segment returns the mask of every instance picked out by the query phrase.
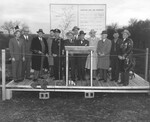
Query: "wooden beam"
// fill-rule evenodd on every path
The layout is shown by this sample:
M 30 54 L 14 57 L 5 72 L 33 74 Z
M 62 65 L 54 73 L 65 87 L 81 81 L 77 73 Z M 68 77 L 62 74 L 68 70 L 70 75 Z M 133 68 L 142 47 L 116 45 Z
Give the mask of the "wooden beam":
M 6 100 L 6 58 L 5 60 L 6 57 L 5 50 L 2 50 L 2 99 L 3 101 Z

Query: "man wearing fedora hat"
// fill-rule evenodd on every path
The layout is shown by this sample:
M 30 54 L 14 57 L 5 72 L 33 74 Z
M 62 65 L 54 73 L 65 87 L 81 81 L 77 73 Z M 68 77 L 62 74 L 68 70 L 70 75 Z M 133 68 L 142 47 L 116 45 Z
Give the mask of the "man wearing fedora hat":
M 59 29 L 55 29 L 54 31 L 55 35 L 55 37 L 52 42 L 52 47 L 51 49 L 52 55 L 54 59 L 54 76 L 55 80 L 61 80 L 63 77 L 63 64 L 64 56 L 63 58 L 64 52 L 64 41 L 60 36 L 61 31 Z
M 79 27 L 75 26 L 74 26 L 72 30 L 73 31 L 74 39 L 77 40 L 78 38 L 78 33 L 80 29 Z
M 37 81 L 39 79 L 37 78 L 42 78 L 42 75 L 43 69 L 48 69 L 48 47 L 47 42 L 45 38 L 43 36 L 44 33 L 42 29 L 40 29 L 37 31 L 38 35 L 37 37 L 33 38 L 31 45 L 32 57 L 32 69 L 34 69 L 34 76 L 33 81 Z
M 73 33 L 74 41 L 76 44 L 77 46 L 77 42 L 79 38 L 79 32 L 80 28 L 78 26 L 74 26 L 72 29 Z M 74 61 L 76 66 L 77 64 L 78 66 L 78 58 L 73 59 L 76 61 Z M 76 67 L 75 70 L 76 74 L 75 72 L 76 76 L 77 78 L 78 70 Z M 77 57 L 78 55 L 79 54 L 74 54 L 74 57 Z
M 78 54 L 77 57 L 78 72 L 78 80 L 85 80 L 85 72 L 86 74 L 85 67 L 86 61 L 88 54 Z M 85 34 L 85 32 L 81 30 L 79 33 L 79 37 L 80 37 L 77 41 L 77 46 L 89 46 L 89 41 L 85 39 L 86 32 Z
M 75 80 L 76 74 L 75 76 L 76 65 L 75 64 L 76 58 L 74 54 L 69 54 L 69 69 L 71 69 L 71 80 L 75 82 Z M 74 32 L 72 31 L 68 31 L 66 34 L 67 39 L 65 40 L 64 41 L 64 46 L 76 46 L 74 35 Z
M 31 63 L 31 55 L 32 53 L 30 49 L 31 49 L 31 44 L 32 38 L 29 34 L 29 28 L 28 27 L 24 28 L 25 29 L 21 32 L 23 33 L 21 37 L 23 39 L 25 50 L 25 61 L 23 62 L 22 75 L 23 78 L 30 79 L 30 75 Z
M 121 78 L 121 82 L 118 84 L 124 84 L 122 85 L 127 86 L 129 83 L 129 74 L 130 68 L 129 64 L 131 63 L 128 63 L 132 60 L 133 48 L 133 43 L 132 39 L 129 38 L 130 34 L 131 35 L 129 31 L 125 29 L 122 33 L 122 35 L 123 39 L 121 45 L 120 44 L 120 49 L 119 53 L 120 52 L 118 57 L 120 62 L 120 66 Z
M 12 61 L 12 74 L 14 82 L 18 82 L 23 80 L 22 75 L 22 65 L 23 61 L 25 61 L 24 49 L 24 45 L 23 40 L 24 39 L 20 38 L 21 33 L 19 27 L 17 26 L 15 27 L 15 31 L 14 33 L 15 37 L 11 39 L 10 38 L 9 45 L 10 53 Z
M 102 80 L 104 80 L 105 83 L 107 80 L 107 72 L 110 66 L 110 54 L 111 46 L 111 42 L 108 38 L 107 40 L 108 33 L 107 35 L 107 31 L 102 31 L 101 36 L 102 34 L 102 40 L 99 41 L 97 47 L 98 61 L 98 65 L 97 65 L 99 70 L 101 79 L 99 79 L 99 81 Z
M 118 82 L 119 78 L 119 61 L 118 57 L 119 53 L 120 45 L 122 42 L 121 38 L 120 40 L 119 38 L 119 34 L 115 29 L 113 34 L 114 40 L 113 38 L 112 43 L 110 55 L 111 65 L 110 64 L 111 68 L 111 81 L 113 81 Z

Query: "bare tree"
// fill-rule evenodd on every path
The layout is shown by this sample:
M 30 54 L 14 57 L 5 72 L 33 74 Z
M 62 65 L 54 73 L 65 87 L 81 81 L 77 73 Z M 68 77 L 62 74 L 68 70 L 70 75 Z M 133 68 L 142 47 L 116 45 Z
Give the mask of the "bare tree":
M 11 21 L 6 21 L 8 22 L 4 22 L 4 23 L 1 27 L 2 29 L 7 31 L 9 35 L 10 35 L 14 28 L 14 23 Z
M 71 24 L 72 23 L 74 14 L 72 10 L 72 6 L 68 8 L 63 8 L 62 11 L 63 9 L 63 14 L 61 14 L 62 18 L 62 22 L 59 26 L 61 29 L 62 33 L 62 37 L 66 37 L 65 36 L 66 31 L 70 28 Z
M 8 21 L 4 22 L 4 23 L 1 27 L 2 29 L 7 31 L 9 35 L 14 32 L 15 25 L 16 27 L 17 25 L 22 27 L 19 29 L 24 30 L 24 28 L 28 27 L 29 26 L 25 23 L 22 23 L 22 22 L 15 20 L 17 21 Z

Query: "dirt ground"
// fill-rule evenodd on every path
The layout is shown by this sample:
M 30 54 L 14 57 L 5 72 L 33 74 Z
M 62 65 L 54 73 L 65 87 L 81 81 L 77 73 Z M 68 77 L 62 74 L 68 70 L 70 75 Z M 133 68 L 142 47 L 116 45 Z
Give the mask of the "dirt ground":
M 85 99 L 83 93 L 53 93 L 53 92 L 50 94 L 51 98 L 47 100 L 42 100 L 38 99 L 38 92 L 14 92 L 13 95 L 13 99 L 12 99 L 8 101 L 2 101 L 0 98 L 0 122 L 149 122 L 150 120 L 150 97 L 146 94 L 107 94 L 97 93 L 95 94 L 95 98 L 91 99 Z

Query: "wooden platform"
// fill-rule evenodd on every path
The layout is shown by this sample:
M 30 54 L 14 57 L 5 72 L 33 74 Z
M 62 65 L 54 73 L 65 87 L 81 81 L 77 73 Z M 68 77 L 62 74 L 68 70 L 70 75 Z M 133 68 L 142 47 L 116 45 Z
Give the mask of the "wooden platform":
M 49 94 L 48 91 L 52 91 L 57 92 L 55 91 L 64 92 L 84 92 L 85 94 L 85 98 L 93 98 L 95 92 L 112 93 L 149 93 L 150 89 L 150 87 L 149 83 L 139 76 L 135 74 L 135 78 L 131 79 L 128 86 L 122 86 L 117 84 L 116 82 L 108 80 L 107 82 L 100 81 L 94 80 L 92 86 L 90 80 L 88 81 L 77 81 L 75 86 L 71 85 L 66 85 L 66 81 L 62 81 L 54 80 L 45 77 L 45 79 L 48 83 L 46 90 L 41 88 L 42 79 L 38 79 L 40 80 L 38 81 L 40 85 L 37 85 L 36 88 L 31 87 L 31 84 L 35 83 L 31 80 L 25 80 L 21 82 L 17 83 L 16 83 L 13 81 L 10 82 L 2 87 L 3 95 L 2 94 L 3 100 L 10 99 L 11 99 L 13 94 L 11 93 L 14 91 L 44 91 L 43 93 L 39 92 L 42 94 Z
M 94 79 L 93 84 L 92 88 L 90 85 L 90 81 L 77 81 L 75 86 L 71 85 L 66 86 L 66 85 L 65 81 L 58 81 L 50 79 L 49 78 L 45 79 L 48 83 L 48 85 L 46 91 L 75 91 L 80 92 L 86 90 L 93 90 L 95 92 L 103 92 L 100 90 L 109 90 L 106 92 L 123 92 L 125 90 L 130 90 L 127 92 L 130 92 L 136 90 L 135 93 L 138 89 L 139 92 L 143 90 L 146 92 L 146 91 L 150 89 L 149 84 L 150 83 L 144 80 L 144 79 L 137 75 L 135 75 L 135 78 L 131 79 L 128 86 L 126 86 L 118 85 L 116 82 L 108 80 L 107 82 L 99 81 L 95 80 Z M 24 89 L 25 91 L 25 89 L 29 90 L 30 88 L 31 92 L 33 90 L 38 90 L 40 91 L 44 89 L 41 89 L 40 85 L 35 89 L 32 88 L 31 85 L 34 82 L 31 80 L 25 80 L 19 83 L 14 83 L 13 81 L 9 82 L 6 86 L 7 89 L 19 90 Z

